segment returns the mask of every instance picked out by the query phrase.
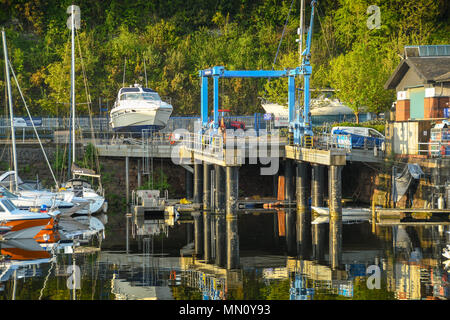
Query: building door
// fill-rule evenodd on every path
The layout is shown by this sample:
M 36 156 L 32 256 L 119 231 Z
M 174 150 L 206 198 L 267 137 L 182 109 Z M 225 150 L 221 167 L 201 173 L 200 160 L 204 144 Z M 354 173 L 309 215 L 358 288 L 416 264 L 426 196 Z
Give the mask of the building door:
M 423 119 L 424 117 L 424 105 L 425 91 L 423 87 L 419 87 L 421 88 L 411 88 L 407 91 L 409 91 L 410 103 L 410 118 L 413 119 Z

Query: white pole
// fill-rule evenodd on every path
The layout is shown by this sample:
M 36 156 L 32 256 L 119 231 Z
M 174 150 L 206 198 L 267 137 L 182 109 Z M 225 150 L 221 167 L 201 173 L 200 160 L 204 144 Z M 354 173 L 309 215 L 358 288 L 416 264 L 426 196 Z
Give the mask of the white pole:
M 7 85 L 8 100 L 10 116 L 11 135 L 12 137 L 13 160 L 15 175 L 14 173 L 15 187 L 15 191 L 19 190 L 18 189 L 18 174 L 17 159 L 16 146 L 14 126 L 13 119 L 14 119 L 11 87 L 9 69 L 8 65 L 9 65 L 8 53 L 7 50 L 5 32 L 3 28 L 2 33 L 2 37 L 4 54 L 5 64 L 5 74 Z
M 75 157 L 75 151 L 76 147 L 75 142 L 75 8 L 76 7 L 72 6 L 72 14 L 71 18 L 72 18 L 71 38 L 72 43 L 71 44 L 71 92 L 72 99 L 71 103 L 72 107 L 72 158 L 72 163 L 74 163 L 76 158 Z M 71 171 L 71 168 L 67 169 Z

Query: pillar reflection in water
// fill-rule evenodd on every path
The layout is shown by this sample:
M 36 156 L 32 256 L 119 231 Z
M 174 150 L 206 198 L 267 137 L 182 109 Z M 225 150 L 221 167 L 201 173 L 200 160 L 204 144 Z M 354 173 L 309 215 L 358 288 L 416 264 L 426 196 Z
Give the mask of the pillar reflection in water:
M 333 165 L 329 167 L 329 239 L 329 254 L 330 264 L 333 269 L 339 268 L 342 260 L 342 185 L 342 166 L 335 166 Z
M 313 224 L 312 227 L 312 258 L 320 264 L 322 264 L 325 262 L 326 234 L 328 225 L 325 223 L 321 223 L 317 224 Z
M 193 198 L 193 202 L 196 203 L 202 203 L 203 195 L 203 171 L 202 164 L 200 163 L 194 163 L 194 183 Z
M 226 246 L 227 242 L 225 214 L 226 194 L 225 169 L 219 165 L 215 165 L 215 190 L 216 188 L 215 197 L 215 232 L 216 236 L 215 247 L 216 251 L 215 263 L 220 267 L 226 267 Z
M 287 251 L 288 255 L 295 255 L 296 253 L 296 231 L 295 233 L 296 227 L 296 212 L 295 208 L 290 210 L 286 210 L 286 241 Z
M 211 240 L 211 212 L 205 211 L 203 213 L 203 223 L 204 233 L 203 237 L 204 241 L 204 259 L 205 263 L 210 263 L 212 259 L 211 253 L 212 255 Z
M 192 216 L 194 220 L 194 250 L 196 258 L 199 258 L 203 253 L 203 215 L 199 212 L 194 212 L 193 211 Z
M 236 202 L 238 198 L 238 167 L 226 167 L 226 198 L 227 202 L 226 209 L 226 219 L 227 241 L 227 269 L 235 269 L 239 267 L 239 239 L 238 232 L 237 219 Z
M 297 253 L 301 259 L 308 259 L 311 254 L 312 239 L 311 232 L 311 210 L 308 202 L 310 197 L 310 188 L 309 184 L 310 180 L 310 165 L 305 162 L 297 162 L 296 179 L 296 187 L 297 209 L 297 219 L 296 223 L 297 229 Z

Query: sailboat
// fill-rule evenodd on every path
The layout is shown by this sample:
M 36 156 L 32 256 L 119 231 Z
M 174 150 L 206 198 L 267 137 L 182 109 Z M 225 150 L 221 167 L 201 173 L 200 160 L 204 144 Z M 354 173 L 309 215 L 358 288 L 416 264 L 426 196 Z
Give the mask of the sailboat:
M 75 96 L 75 30 L 80 28 L 79 20 L 75 20 L 77 11 L 79 15 L 79 7 L 72 5 L 68 7 L 67 13 L 71 13 L 71 18 L 68 19 L 67 26 L 71 31 L 71 143 L 72 154 L 69 153 L 69 168 L 71 168 L 72 178 L 67 181 L 63 186 L 61 192 L 66 193 L 71 193 L 74 197 L 78 197 L 89 201 L 90 203 L 88 208 L 77 212 L 83 214 L 90 213 L 90 214 L 98 212 L 102 209 L 106 213 L 107 206 L 101 185 L 100 175 L 96 174 L 93 170 L 81 168 L 78 167 L 75 162 L 76 156 L 75 152 L 76 148 L 75 125 L 75 107 L 76 103 Z M 79 177 L 87 177 L 98 178 L 100 183 L 100 187 L 98 192 L 94 191 L 88 181 Z

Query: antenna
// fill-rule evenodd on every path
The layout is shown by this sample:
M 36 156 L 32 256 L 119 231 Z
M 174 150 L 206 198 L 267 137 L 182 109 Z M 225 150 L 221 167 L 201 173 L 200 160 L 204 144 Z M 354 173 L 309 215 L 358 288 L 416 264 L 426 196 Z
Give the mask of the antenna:
M 146 70 L 145 55 L 143 58 L 144 62 L 144 66 L 145 80 L 145 87 L 148 88 L 147 75 Z
M 123 79 L 123 83 L 122 87 L 125 87 L 125 79 L 126 67 L 126 63 L 127 61 L 125 56 L 124 67 Z

